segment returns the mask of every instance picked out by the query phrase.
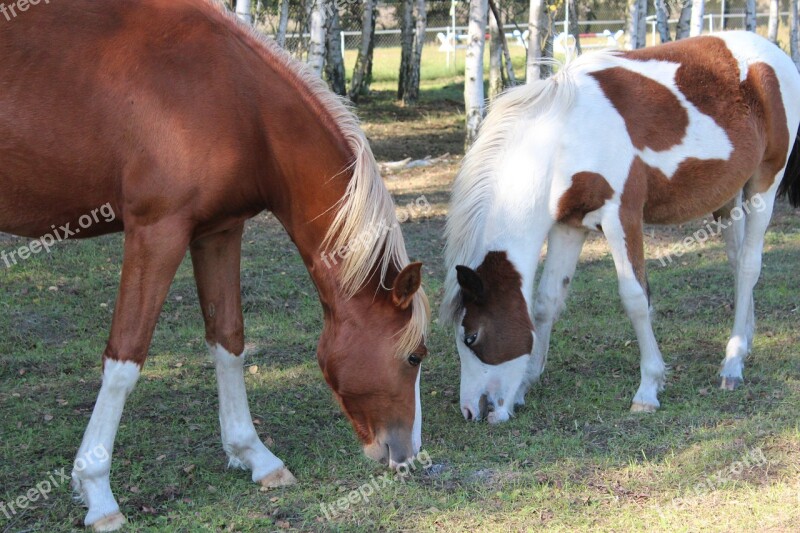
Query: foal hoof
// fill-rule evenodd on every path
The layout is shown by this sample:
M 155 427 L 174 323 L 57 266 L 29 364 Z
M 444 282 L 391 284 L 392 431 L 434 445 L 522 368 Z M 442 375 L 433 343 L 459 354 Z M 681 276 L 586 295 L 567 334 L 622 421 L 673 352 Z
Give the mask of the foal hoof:
M 94 532 L 110 532 L 119 530 L 125 525 L 127 521 L 124 515 L 120 512 L 116 512 L 116 513 L 102 517 L 90 526 Z
M 284 467 L 270 474 L 259 481 L 263 488 L 274 488 L 296 484 L 297 480 L 289 470 Z
M 733 391 L 743 383 L 742 378 L 734 377 L 727 377 L 723 376 L 720 385 L 720 389 L 725 390 Z
M 658 407 L 653 405 L 640 403 L 638 402 L 633 402 L 630 409 L 630 412 L 635 413 L 652 413 L 656 412 Z

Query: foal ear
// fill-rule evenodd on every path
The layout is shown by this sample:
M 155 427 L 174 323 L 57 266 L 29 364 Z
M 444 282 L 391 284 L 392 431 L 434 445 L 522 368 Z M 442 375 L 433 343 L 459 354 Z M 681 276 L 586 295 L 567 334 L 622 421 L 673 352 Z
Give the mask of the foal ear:
M 421 262 L 415 262 L 406 266 L 398 275 L 395 281 L 392 291 L 392 302 L 402 310 L 407 309 L 411 303 L 414 295 L 419 289 L 421 285 Z
M 456 265 L 457 275 L 457 280 L 462 290 L 464 298 L 475 303 L 481 303 L 484 298 L 484 285 L 478 273 L 470 268 L 462 265 Z

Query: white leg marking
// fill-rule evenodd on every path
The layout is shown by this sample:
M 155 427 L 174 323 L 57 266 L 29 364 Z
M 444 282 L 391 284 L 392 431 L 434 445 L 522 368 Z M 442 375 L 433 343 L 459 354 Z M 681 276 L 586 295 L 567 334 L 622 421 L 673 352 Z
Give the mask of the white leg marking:
M 548 239 L 548 249 L 541 279 L 539 283 L 534 308 L 534 323 L 536 336 L 534 340 L 534 350 L 528 377 L 530 383 L 537 381 L 544 370 L 546 363 L 552 326 L 563 309 L 568 292 L 587 233 L 587 231 L 558 224 L 551 229 Z
M 747 216 L 744 230 L 745 234 L 740 251 L 736 279 L 736 296 L 734 326 L 726 350 L 726 354 L 720 373 L 725 388 L 734 388 L 742 379 L 744 360 L 752 343 L 752 337 L 755 326 L 754 319 L 753 289 L 760 276 L 764 236 L 771 217 L 774 204 L 774 186 L 773 190 L 760 196 L 761 203 L 757 204 L 762 208 L 756 208 L 756 202 L 751 201 L 752 208 Z M 782 173 L 776 176 L 776 184 L 780 181 Z
M 243 372 L 244 356 L 235 356 L 218 344 L 209 348 L 215 360 L 219 395 L 219 414 L 223 447 L 229 458 L 229 466 L 240 468 L 250 468 L 253 481 L 260 482 L 269 476 L 285 468 L 284 463 L 268 450 L 258 436 L 253 424 L 247 399 Z
M 666 369 L 652 329 L 649 303 L 645 288 L 638 281 L 628 257 L 624 231 L 616 210 L 603 216 L 603 230 L 609 243 L 617 272 L 621 300 L 635 330 L 641 354 L 640 363 L 641 380 L 639 388 L 633 399 L 632 411 L 653 411 L 660 406 L 657 395 L 664 385 Z
M 412 433 L 412 438 L 413 452 L 415 456 L 420 452 L 422 445 L 422 412 L 420 386 L 421 376 L 422 370 L 420 365 L 415 385 L 415 416 Z
M 119 425 L 126 399 L 134 387 L 140 374 L 140 368 L 136 363 L 115 361 L 106 359 L 102 384 L 90 421 L 84 435 L 72 472 L 73 486 L 79 496 L 89 508 L 84 523 L 88 526 L 104 522 L 97 529 L 109 531 L 120 528 L 124 521 L 110 487 L 110 468 L 115 438 Z

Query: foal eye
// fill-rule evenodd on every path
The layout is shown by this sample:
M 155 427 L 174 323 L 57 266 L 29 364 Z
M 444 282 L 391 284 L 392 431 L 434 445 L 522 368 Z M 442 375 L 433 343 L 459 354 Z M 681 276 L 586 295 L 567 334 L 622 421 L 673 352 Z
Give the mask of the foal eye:
M 464 341 L 465 345 L 469 347 L 470 347 L 474 344 L 477 339 L 478 334 L 474 332 L 474 334 L 466 336 L 465 335 Z
M 420 357 L 416 354 L 412 354 L 408 356 L 408 362 L 410 365 L 415 367 L 420 365 L 421 361 L 422 361 Z

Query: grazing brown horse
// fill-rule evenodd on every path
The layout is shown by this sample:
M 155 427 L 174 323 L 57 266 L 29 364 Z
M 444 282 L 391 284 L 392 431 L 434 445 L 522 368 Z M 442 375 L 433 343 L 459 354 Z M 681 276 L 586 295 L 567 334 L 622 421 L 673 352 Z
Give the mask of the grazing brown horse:
M 726 32 L 633 51 L 583 55 L 551 78 L 509 90 L 494 103 L 456 179 L 447 225 L 446 263 L 448 271 L 442 308 L 443 321 L 453 325 L 461 361 L 461 407 L 465 418 L 505 422 L 544 368 L 553 323 L 563 306 L 585 238 L 590 231 L 602 231 L 608 242 L 617 271 L 621 301 L 635 329 L 641 354 L 641 382 L 630 407 L 634 411 L 656 411 L 667 371 L 652 329 L 642 230 L 644 223 L 669 224 L 683 223 L 713 212 L 718 224 L 708 231 L 722 233 L 735 277 L 735 318 L 720 370 L 722 388 L 732 389 L 742 382 L 744 359 L 751 349 L 755 330 L 753 290 L 760 273 L 763 242 L 777 193 L 786 193 L 796 206 L 800 197 L 800 145 L 794 144 L 800 123 L 800 74 L 788 56 L 773 44 L 751 32 Z M 540 250 L 547 237 L 547 257 L 535 299 L 534 282 Z
M 114 530 L 125 521 L 110 488 L 111 453 L 125 401 L 138 379 L 168 287 L 186 251 L 190 250 L 210 350 L 216 361 L 222 440 L 231 464 L 251 469 L 253 480 L 269 487 L 294 482 L 291 472 L 261 442 L 251 421 L 242 374 L 244 341 L 239 279 L 241 242 L 244 222 L 266 208 L 276 215 L 294 241 L 317 288 L 325 317 L 317 354 L 321 370 L 370 457 L 397 467 L 420 449 L 419 364 L 426 354 L 427 299 L 420 287 L 420 263 L 409 263 L 391 199 L 383 184 L 370 148 L 352 113 L 320 81 L 276 47 L 204 0 L 76 0 L 31 6 L 0 29 L 0 231 L 37 239 L 29 248 L 40 248 L 55 238 L 88 237 L 124 230 L 124 260 L 109 340 L 103 355 L 103 383 L 73 471 L 73 483 L 89 509 L 84 523 L 98 530 Z M 115 216 L 97 217 L 99 207 Z

